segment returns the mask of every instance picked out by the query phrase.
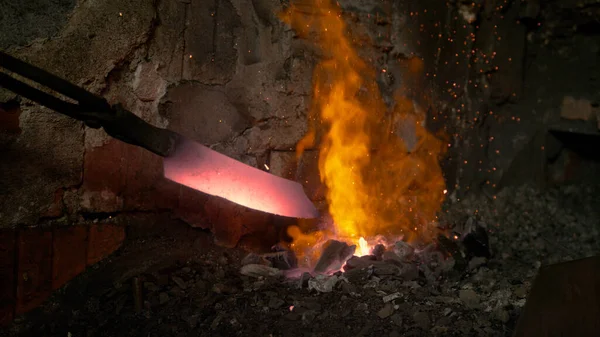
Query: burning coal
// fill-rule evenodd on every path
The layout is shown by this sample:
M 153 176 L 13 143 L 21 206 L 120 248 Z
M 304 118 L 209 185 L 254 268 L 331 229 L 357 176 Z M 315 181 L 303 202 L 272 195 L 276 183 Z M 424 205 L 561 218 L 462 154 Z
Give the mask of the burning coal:
M 296 145 L 299 157 L 307 147 L 319 146 L 319 167 L 321 178 L 327 189 L 328 212 L 332 218 L 332 226 L 308 233 L 304 225 L 291 228 L 288 234 L 294 239 L 292 248 L 298 256 L 306 261 L 314 261 L 314 249 L 326 240 L 333 238 L 356 245 L 356 255 L 369 254 L 372 247 L 386 238 L 412 237 L 415 233 L 425 235 L 429 224 L 434 221 L 443 201 L 445 185 L 438 160 L 445 150 L 444 143 L 425 129 L 425 116 L 401 90 L 396 93 L 396 104 L 391 108 L 385 105 L 376 80 L 379 70 L 368 64 L 360 57 L 346 34 L 347 28 L 339 8 L 327 0 L 311 0 L 310 11 L 292 5 L 282 18 L 303 38 L 314 40 L 324 56 L 313 73 L 313 101 L 309 113 L 309 133 Z M 404 76 L 423 76 L 421 60 L 413 59 Z

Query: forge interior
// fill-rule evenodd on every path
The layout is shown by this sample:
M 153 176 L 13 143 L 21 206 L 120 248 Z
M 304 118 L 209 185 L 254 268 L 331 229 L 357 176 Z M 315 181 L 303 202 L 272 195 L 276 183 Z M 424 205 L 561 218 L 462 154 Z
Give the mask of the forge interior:
M 320 213 L 319 219 L 297 219 L 263 213 L 164 179 L 162 157 L 108 136 L 102 128 L 92 128 L 0 87 L 0 336 L 533 336 L 517 328 L 539 267 L 597 255 L 600 249 L 600 65 L 600 2 L 565 0 L 476 1 L 340 0 L 212 0 L 0 0 L 0 50 L 48 71 L 129 110 L 154 126 L 169 129 L 245 164 L 299 183 Z

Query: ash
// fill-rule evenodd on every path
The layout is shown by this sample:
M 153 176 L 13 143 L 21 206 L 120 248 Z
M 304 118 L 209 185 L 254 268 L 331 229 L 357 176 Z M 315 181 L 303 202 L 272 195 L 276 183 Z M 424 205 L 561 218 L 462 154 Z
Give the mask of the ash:
M 494 198 L 473 198 L 448 205 L 440 223 L 449 230 L 429 245 L 416 247 L 400 242 L 391 247 L 377 247 L 372 256 L 349 257 L 351 248 L 343 243 L 331 244 L 339 254 L 329 254 L 333 265 L 339 266 L 339 258 L 347 259 L 343 272 L 305 272 L 293 268 L 295 261 L 289 253 L 279 251 L 264 255 L 234 254 L 216 247 L 196 256 L 174 255 L 178 258 L 151 264 L 145 255 L 146 264 L 155 266 L 123 274 L 118 285 L 86 287 L 86 302 L 77 307 L 65 305 L 69 292 L 54 299 L 39 312 L 20 319 L 6 334 L 14 336 L 146 336 L 461 336 L 511 336 L 539 266 L 595 255 L 600 250 L 599 219 L 600 207 L 599 190 L 589 187 L 568 186 L 541 192 L 529 187 L 508 188 Z M 140 255 L 129 248 L 112 262 L 94 272 L 105 273 L 129 257 Z M 165 247 L 152 249 L 158 256 L 175 247 L 188 252 L 190 247 L 168 239 Z M 143 299 L 136 298 L 130 288 L 141 284 Z

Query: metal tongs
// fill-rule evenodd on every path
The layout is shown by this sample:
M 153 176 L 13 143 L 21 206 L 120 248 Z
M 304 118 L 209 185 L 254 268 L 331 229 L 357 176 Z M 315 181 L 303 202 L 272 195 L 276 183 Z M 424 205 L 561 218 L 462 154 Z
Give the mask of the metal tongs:
M 90 128 L 103 128 L 111 136 L 125 142 L 142 147 L 154 153 L 163 157 L 169 156 L 174 150 L 179 135 L 169 130 L 155 127 L 146 122 L 131 112 L 124 109 L 121 104 L 110 105 L 106 100 L 44 70 L 22 61 L 0 51 L 0 86 L 53 110 L 83 122 Z M 78 102 L 77 104 L 66 101 L 29 85 L 8 75 L 3 69 L 33 81 L 51 90 Z

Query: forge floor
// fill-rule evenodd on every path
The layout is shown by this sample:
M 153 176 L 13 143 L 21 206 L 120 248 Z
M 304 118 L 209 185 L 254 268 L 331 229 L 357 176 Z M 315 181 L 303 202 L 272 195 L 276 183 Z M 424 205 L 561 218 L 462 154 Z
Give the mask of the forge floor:
M 17 319 L 11 327 L 0 332 L 0 336 L 120 336 L 439 336 L 511 336 L 537 270 L 542 265 L 594 255 L 600 251 L 599 190 L 588 187 L 569 186 L 541 192 L 525 187 L 506 190 L 493 200 L 477 198 L 450 205 L 444 216 L 446 222 L 460 222 L 475 214 L 486 223 L 493 255 L 490 259 L 471 260 L 468 267 L 458 273 L 455 269 L 434 279 L 419 275 L 410 280 L 398 276 L 365 277 L 339 281 L 332 291 L 324 293 L 302 287 L 300 281 L 250 277 L 240 274 L 240 265 L 245 252 L 215 246 L 209 233 L 180 227 L 167 236 L 129 242 L 115 255 L 76 278 L 52 297 L 43 307 Z M 135 310 L 134 282 L 139 282 L 142 297 L 141 310 Z

